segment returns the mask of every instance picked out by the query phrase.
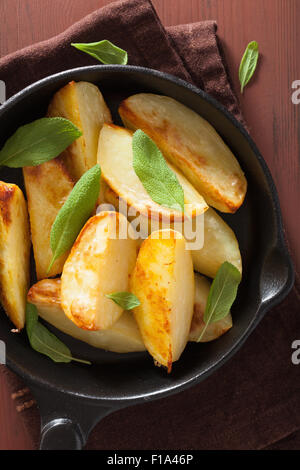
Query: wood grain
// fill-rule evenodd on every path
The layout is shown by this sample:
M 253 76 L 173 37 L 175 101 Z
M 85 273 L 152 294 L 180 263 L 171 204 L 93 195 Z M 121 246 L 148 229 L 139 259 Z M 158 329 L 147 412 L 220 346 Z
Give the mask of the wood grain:
M 11 397 L 6 375 L 1 374 L 0 379 L 0 396 L 1 400 L 0 405 L 0 450 L 5 450 L 32 449 L 32 442 L 23 425 L 23 421 L 16 409 L 17 402 L 13 401 Z
M 253 81 L 240 98 L 243 111 L 252 135 L 271 170 L 279 193 L 284 222 L 291 251 L 298 271 L 300 267 L 300 246 L 298 240 L 300 233 L 300 174 L 299 170 L 300 150 L 299 140 L 300 126 L 299 111 L 300 107 L 293 104 L 291 100 L 292 90 L 291 85 L 294 80 L 300 80 L 300 57 L 297 47 L 300 43 L 300 27 L 297 28 L 300 18 L 300 0 L 152 0 L 163 23 L 167 25 L 200 21 L 206 19 L 216 19 L 219 26 L 218 33 L 222 41 L 225 53 L 235 86 L 238 91 L 238 66 L 245 47 L 250 40 L 257 40 L 260 46 L 261 56 L 258 70 Z M 43 40 L 57 34 L 88 13 L 110 2 L 110 0 L 0 0 L 0 57 L 35 42 Z M 0 449 L 30 448 L 30 442 L 24 431 L 20 426 L 20 421 L 8 394 L 5 379 L 0 379 Z

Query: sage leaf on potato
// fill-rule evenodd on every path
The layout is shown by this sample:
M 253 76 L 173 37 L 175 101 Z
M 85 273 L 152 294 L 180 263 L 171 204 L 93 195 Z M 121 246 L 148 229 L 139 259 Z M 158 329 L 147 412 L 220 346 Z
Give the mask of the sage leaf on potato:
M 93 168 L 84 173 L 74 187 L 66 201 L 58 213 L 56 218 L 52 226 L 50 236 L 50 244 L 53 255 L 48 271 L 49 272 L 53 264 L 60 256 L 71 248 L 75 241 L 80 231 L 85 223 L 91 215 L 95 207 L 100 191 L 100 183 L 101 171 L 100 167 L 97 163 Z
M 184 191 L 178 180 L 177 176 L 173 172 L 168 166 L 160 150 L 151 138 L 141 130 L 139 129 L 134 133 L 132 142 L 133 156 L 133 167 L 136 174 L 139 178 L 147 192 L 151 196 L 152 200 L 161 205 L 175 210 L 184 211 Z
M 205 326 L 198 340 L 198 343 L 203 336 L 209 324 L 220 320 L 228 314 L 232 305 L 236 298 L 238 287 L 241 280 L 241 273 L 235 266 L 228 262 L 224 262 L 219 269 L 214 280 L 213 281 L 209 293 L 203 318 Z
M 0 152 L 0 164 L 12 168 L 21 168 L 27 166 L 36 166 L 46 162 L 56 157 L 83 134 L 71 121 L 66 119 L 57 117 L 58 118 L 42 118 L 20 127 L 6 142 Z
M 117 293 L 107 294 L 106 297 L 114 301 L 114 302 L 125 310 L 131 310 L 140 305 L 140 301 L 139 300 L 134 294 L 127 292 L 115 292 Z
M 74 361 L 90 365 L 91 362 L 79 359 L 73 357 L 69 348 L 42 324 L 38 321 L 38 312 L 35 305 L 27 303 L 26 308 L 26 328 L 27 334 L 31 347 L 36 351 L 47 356 L 55 362 L 62 363 L 67 363 Z

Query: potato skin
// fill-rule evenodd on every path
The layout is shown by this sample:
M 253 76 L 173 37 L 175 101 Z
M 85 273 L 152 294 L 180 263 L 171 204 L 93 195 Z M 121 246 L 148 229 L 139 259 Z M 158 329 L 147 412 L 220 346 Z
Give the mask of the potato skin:
M 40 316 L 49 323 L 65 333 L 79 340 L 87 343 L 94 347 L 104 349 L 112 352 L 123 353 L 145 351 L 145 347 L 137 325 L 131 312 L 124 312 L 119 319 L 110 329 L 99 331 L 90 331 L 82 329 L 75 325 L 64 313 L 61 307 L 61 279 L 44 279 L 31 287 L 28 293 L 28 301 L 36 306 Z
M 61 273 L 64 263 L 68 256 L 68 252 L 59 257 L 54 263 L 49 273 L 48 268 L 51 262 L 53 255 L 50 244 L 50 235 L 52 226 L 59 211 L 68 197 L 74 186 L 74 182 L 61 159 L 57 158 L 38 166 L 23 168 L 23 173 L 28 203 L 28 207 L 30 218 L 30 226 L 36 267 L 36 271 L 38 280 L 48 277 L 51 277 Z
M 203 319 L 208 296 L 211 284 L 205 277 L 195 274 L 195 295 L 194 310 L 189 337 L 189 341 L 193 341 L 197 342 L 205 326 Z M 230 312 L 226 317 L 216 322 L 210 323 L 207 327 L 202 337 L 200 342 L 207 342 L 215 340 L 227 332 L 232 326 L 232 318 Z
M 50 117 L 62 117 L 68 119 L 82 131 L 83 135 L 69 146 L 61 155 L 72 178 L 76 181 L 88 170 L 94 166 L 97 162 L 97 151 L 99 134 L 104 122 L 112 122 L 110 110 L 108 108 L 98 87 L 91 83 L 85 82 L 76 82 L 72 81 L 55 94 L 49 106 L 47 116 Z
M 169 97 L 146 93 L 141 93 L 130 97 L 123 101 L 119 108 L 119 113 L 125 126 L 134 130 L 141 129 L 154 140 L 167 159 L 181 170 L 186 177 L 205 199 L 209 205 L 216 208 L 220 211 L 234 213 L 242 204 L 246 193 L 247 183 L 239 164 L 232 153 L 212 126 L 204 119 L 196 113 L 182 104 Z
M 31 247 L 27 206 L 21 189 L 16 185 L 3 182 L 0 182 L 0 300 L 9 318 L 19 330 L 23 328 L 25 323 L 25 312 L 27 291 L 29 286 L 30 254 L 30 245 Z
M 187 342 L 193 313 L 194 291 L 194 275 L 190 252 L 185 249 L 185 240 L 181 234 L 172 230 L 164 230 L 155 232 L 142 243 L 130 284 L 131 291 L 139 298 L 141 305 L 134 309 L 134 315 L 141 332 L 144 343 L 148 351 L 158 363 L 166 367 L 170 373 L 174 361 L 178 360 Z M 164 239 L 165 236 L 170 238 Z
M 128 291 L 129 277 L 134 267 L 137 254 L 137 242 L 129 237 L 130 228 L 126 218 L 120 213 L 105 211 L 89 219 L 81 231 L 71 250 L 63 269 L 61 292 L 61 304 L 66 316 L 79 327 L 89 330 L 103 330 L 111 327 L 115 323 L 123 312 L 122 308 L 106 297 L 106 294 L 123 291 Z M 125 233 L 125 238 L 118 237 L 119 229 Z M 115 238 L 114 233 L 118 234 Z

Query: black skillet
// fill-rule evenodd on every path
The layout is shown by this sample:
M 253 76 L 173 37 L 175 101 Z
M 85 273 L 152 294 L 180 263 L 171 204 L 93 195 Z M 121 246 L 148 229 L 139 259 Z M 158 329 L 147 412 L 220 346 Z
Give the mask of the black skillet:
M 115 123 L 121 123 L 116 109 L 121 100 L 132 94 L 140 92 L 150 92 L 167 95 L 176 99 L 197 112 L 211 123 L 224 139 L 238 159 L 246 175 L 249 187 L 244 206 L 234 215 L 223 215 L 225 219 L 234 230 L 240 243 L 244 269 L 243 278 L 236 301 L 232 310 L 234 326 L 228 333 L 214 342 L 205 344 L 189 344 L 170 375 L 163 370 L 154 366 L 150 356 L 145 353 L 117 354 L 98 350 L 56 331 L 57 335 L 67 343 L 75 356 L 90 359 L 94 365 L 86 366 L 75 363 L 59 365 L 31 349 L 24 332 L 18 335 L 10 333 L 12 326 L 3 313 L 0 318 L 0 338 L 6 342 L 8 367 L 21 376 L 30 387 L 38 402 L 42 418 L 41 449 L 79 449 L 83 447 L 92 428 L 99 420 L 108 414 L 124 407 L 173 394 L 198 383 L 218 368 L 238 350 L 263 317 L 267 310 L 277 304 L 287 295 L 293 284 L 293 269 L 284 240 L 278 196 L 270 172 L 255 145 L 243 127 L 217 102 L 202 91 L 175 77 L 149 69 L 130 66 L 93 66 L 70 70 L 46 78 L 28 87 L 7 101 L 0 109 L 0 147 L 19 126 L 44 116 L 49 102 L 55 92 L 71 80 L 92 82 L 99 86 L 112 112 Z M 21 170 L 1 168 L 1 179 L 23 186 Z M 34 282 L 34 271 L 32 267 L 32 282 Z

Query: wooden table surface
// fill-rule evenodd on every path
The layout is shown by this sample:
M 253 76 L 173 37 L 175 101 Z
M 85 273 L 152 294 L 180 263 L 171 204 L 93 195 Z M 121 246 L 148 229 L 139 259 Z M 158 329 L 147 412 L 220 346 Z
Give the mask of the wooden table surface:
M 237 90 L 238 90 L 238 65 L 246 44 L 252 40 L 258 41 L 261 53 L 260 64 L 254 80 L 241 98 L 241 105 L 251 133 L 272 172 L 279 194 L 286 229 L 291 251 L 298 271 L 300 267 L 300 245 L 298 239 L 300 235 L 300 175 L 299 168 L 300 146 L 299 138 L 300 128 L 299 112 L 300 106 L 293 104 L 291 99 L 293 81 L 300 80 L 300 55 L 297 48 L 300 44 L 300 29 L 297 24 L 300 20 L 300 0 L 152 0 L 164 25 L 172 25 L 208 19 L 218 20 L 218 35 L 222 40 L 229 67 Z M 0 0 L 0 57 L 26 46 L 58 34 L 85 15 L 112 1 L 110 0 Z M 10 398 L 5 379 L 0 378 L 0 449 L 30 449 L 30 441 Z

